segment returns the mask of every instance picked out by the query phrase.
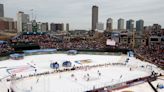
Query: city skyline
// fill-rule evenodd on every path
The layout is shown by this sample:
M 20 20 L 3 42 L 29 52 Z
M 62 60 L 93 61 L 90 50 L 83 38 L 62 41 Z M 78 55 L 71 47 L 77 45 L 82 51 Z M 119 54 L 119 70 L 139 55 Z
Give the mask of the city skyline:
M 91 10 L 93 5 L 97 5 L 99 8 L 99 21 L 105 23 L 106 23 L 107 18 L 109 18 L 109 17 L 113 19 L 113 28 L 117 28 L 117 20 L 122 17 L 126 21 L 130 19 L 136 20 L 143 19 L 145 23 L 143 24 L 147 25 L 151 25 L 155 23 L 157 23 L 163 26 L 164 26 L 164 20 L 162 20 L 163 15 L 164 17 L 164 12 L 162 12 L 164 8 L 163 3 L 164 5 L 164 0 L 144 0 L 140 1 L 132 0 L 109 0 L 111 1 L 103 0 L 100 1 L 96 0 L 89 0 L 91 1 L 83 0 L 85 1 L 69 0 L 65 1 L 65 0 L 56 1 L 52 0 L 41 1 L 37 0 L 10 0 L 1 0 L 0 4 L 1 3 L 4 4 L 5 14 L 6 17 L 12 17 L 16 20 L 16 14 L 18 11 L 22 11 L 29 14 L 31 17 L 31 11 L 29 10 L 33 9 L 34 15 L 36 15 L 38 21 L 52 23 L 50 22 L 69 23 L 70 25 L 70 29 L 91 29 Z

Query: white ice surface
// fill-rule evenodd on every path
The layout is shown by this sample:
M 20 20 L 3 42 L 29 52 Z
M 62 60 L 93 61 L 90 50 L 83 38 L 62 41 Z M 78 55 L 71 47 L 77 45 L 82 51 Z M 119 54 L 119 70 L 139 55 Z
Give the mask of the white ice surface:
M 90 70 L 84 71 L 86 70 L 81 70 L 70 72 L 55 74 L 37 77 L 35 78 L 29 78 L 24 80 L 18 81 L 15 82 L 16 87 L 20 89 L 21 90 L 16 92 L 22 92 L 22 89 L 30 90 L 31 87 L 33 87 L 31 92 L 81 92 L 89 90 L 92 90 L 95 85 L 95 88 L 100 88 L 105 86 L 112 85 L 118 83 L 123 82 L 141 77 L 144 77 L 149 75 L 149 73 L 141 71 L 136 70 L 132 71 L 129 71 L 129 68 L 125 67 L 124 67 L 108 66 L 110 67 L 99 68 L 95 68 Z M 83 77 L 88 74 L 89 74 L 90 81 L 85 81 L 87 80 Z M 98 76 L 98 72 L 97 74 L 98 69 L 101 73 L 101 76 Z M 76 76 L 72 78 L 71 75 L 71 74 L 73 74 Z M 36 82 L 38 78 L 40 82 L 36 83 Z M 120 79 L 121 74 L 123 77 Z M 22 84 L 26 84 L 27 85 L 22 85 Z
M 81 70 L 70 72 L 66 72 L 57 74 L 53 74 L 44 76 L 34 77 L 16 81 L 14 85 L 17 90 L 17 92 L 28 92 L 26 91 L 33 92 L 82 92 L 84 91 L 93 89 L 93 85 L 96 88 L 111 85 L 122 82 L 134 79 L 136 78 L 148 76 L 151 73 L 143 69 L 136 69 L 136 67 L 140 67 L 142 65 L 151 65 L 151 64 L 143 62 L 139 60 L 134 58 L 130 58 L 128 65 L 128 66 L 132 67 L 133 65 L 134 69 L 131 71 L 129 71 L 129 67 L 123 66 L 112 66 L 100 68 L 96 68 L 85 71 L 86 70 Z M 84 65 L 92 65 L 108 63 L 124 63 L 124 62 L 127 57 L 123 55 L 119 56 L 109 55 L 92 55 L 80 54 L 76 55 L 58 54 L 47 54 L 43 55 L 39 55 L 27 56 L 22 60 L 11 60 L 11 59 L 3 61 L 0 62 L 0 67 L 8 67 L 0 69 L 0 79 L 9 74 L 5 70 L 11 68 L 16 67 L 20 67 L 24 65 L 32 64 L 37 67 L 38 71 L 37 72 L 51 71 L 50 64 L 52 62 L 57 62 L 61 65 L 62 62 L 66 60 L 70 61 L 74 64 L 77 65 L 74 61 L 82 60 L 86 60 L 90 59 L 92 62 Z M 1 81 L 0 84 L 1 85 L 0 90 L 2 90 L 2 92 L 6 92 L 7 88 L 9 88 L 10 84 L 9 83 L 5 81 Z M 34 71 L 25 71 L 18 74 L 16 75 L 21 75 L 25 76 L 34 73 Z M 91 81 L 87 81 L 83 78 L 87 73 L 90 74 Z M 161 70 L 152 65 L 155 70 L 161 72 Z M 101 77 L 99 77 L 97 73 L 98 69 L 101 73 Z M 75 78 L 70 78 L 71 74 L 75 74 Z M 39 83 L 36 83 L 37 79 L 39 79 Z M 121 75 L 124 76 L 120 79 L 119 79 Z

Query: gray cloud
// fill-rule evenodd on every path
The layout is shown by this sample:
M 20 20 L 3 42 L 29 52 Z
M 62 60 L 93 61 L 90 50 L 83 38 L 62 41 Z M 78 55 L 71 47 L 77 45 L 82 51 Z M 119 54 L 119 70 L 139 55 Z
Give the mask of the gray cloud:
M 21 10 L 27 13 L 31 14 L 30 9 L 34 9 L 34 11 L 37 17 L 38 21 L 49 22 L 59 22 L 70 23 L 71 28 L 74 29 L 90 29 L 91 23 L 91 9 L 92 5 L 98 5 L 99 7 L 99 21 L 105 23 L 107 18 L 112 17 L 114 20 L 114 25 L 116 28 L 117 24 L 117 19 L 121 17 L 125 19 L 125 20 L 132 19 L 136 20 L 139 19 L 144 19 L 145 21 L 145 25 L 151 25 L 154 23 L 158 23 L 164 26 L 164 20 L 163 18 L 164 14 L 163 9 L 164 11 L 164 0 L 1 0 L 0 3 L 3 3 L 5 6 L 5 16 L 12 17 L 16 18 L 16 13 Z

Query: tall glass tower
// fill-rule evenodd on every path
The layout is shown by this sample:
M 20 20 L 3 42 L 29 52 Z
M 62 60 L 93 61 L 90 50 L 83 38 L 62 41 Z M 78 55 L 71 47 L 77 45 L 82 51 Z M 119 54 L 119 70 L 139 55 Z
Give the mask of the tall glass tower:
M 94 6 L 96 5 L 92 6 L 92 30 L 95 30 L 96 28 L 96 26 L 98 22 L 98 6 Z
M 0 17 L 4 17 L 4 8 L 3 4 L 0 4 Z

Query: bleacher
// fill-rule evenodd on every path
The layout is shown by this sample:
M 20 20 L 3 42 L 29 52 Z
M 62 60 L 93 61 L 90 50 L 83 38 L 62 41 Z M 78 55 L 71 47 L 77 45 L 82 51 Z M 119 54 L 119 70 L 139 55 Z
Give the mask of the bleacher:
M 0 41 L 0 56 L 4 56 L 9 54 L 10 53 L 14 51 L 15 50 L 11 47 L 10 46 L 8 42 L 6 41 Z

